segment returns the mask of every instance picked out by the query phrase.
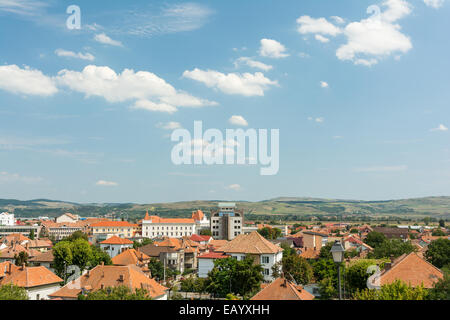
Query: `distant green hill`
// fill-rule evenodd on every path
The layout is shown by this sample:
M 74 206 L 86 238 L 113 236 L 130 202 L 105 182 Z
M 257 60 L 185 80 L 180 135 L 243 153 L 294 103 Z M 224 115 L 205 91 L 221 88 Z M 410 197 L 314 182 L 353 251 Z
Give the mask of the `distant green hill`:
M 310 217 L 336 217 L 336 219 L 374 217 L 393 217 L 413 219 L 420 219 L 425 217 L 450 219 L 450 197 L 432 197 L 398 200 L 374 201 L 341 200 L 331 199 L 284 197 L 257 202 L 236 201 L 239 208 L 243 209 L 248 218 L 284 220 L 297 220 Z M 141 204 L 126 203 L 120 204 L 115 203 L 95 204 L 79 204 L 70 202 L 41 199 L 24 201 L 9 199 L 0 199 L 0 210 L 14 211 L 17 217 L 57 216 L 67 211 L 84 216 L 97 216 L 114 213 L 117 218 L 121 213 L 124 218 L 138 219 L 143 217 L 146 210 L 161 216 L 182 217 L 188 217 L 193 210 L 201 209 L 207 213 L 222 200 L 212 201 L 196 201 L 165 203 Z

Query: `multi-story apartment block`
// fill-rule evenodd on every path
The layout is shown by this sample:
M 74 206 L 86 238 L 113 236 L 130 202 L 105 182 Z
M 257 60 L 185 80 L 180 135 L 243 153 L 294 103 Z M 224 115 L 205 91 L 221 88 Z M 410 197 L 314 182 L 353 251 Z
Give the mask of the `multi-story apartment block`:
M 163 237 L 180 238 L 186 236 L 190 236 L 196 232 L 196 224 L 194 219 L 176 218 L 163 218 L 156 216 L 150 216 L 147 211 L 144 219 L 142 221 L 142 237 L 147 238 L 159 238 Z
M 232 240 L 239 235 L 243 233 L 243 221 L 244 217 L 243 210 L 236 209 L 235 203 L 219 203 L 217 209 L 211 211 L 211 232 L 214 239 L 227 240 Z
M 2 212 L 1 214 L 0 212 L 0 225 L 3 226 L 14 226 L 15 224 L 14 214 L 6 212 Z

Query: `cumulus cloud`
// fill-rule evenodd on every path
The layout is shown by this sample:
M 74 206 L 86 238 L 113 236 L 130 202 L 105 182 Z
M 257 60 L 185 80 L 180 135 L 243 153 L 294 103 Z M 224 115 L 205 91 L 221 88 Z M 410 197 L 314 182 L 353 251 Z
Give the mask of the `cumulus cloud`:
M 319 34 L 316 34 L 315 37 L 315 39 L 323 43 L 326 43 L 330 41 L 329 39 Z
M 241 186 L 238 184 L 232 184 L 228 186 L 227 185 L 226 189 L 233 190 L 233 191 L 237 191 L 241 190 Z
M 119 185 L 117 182 L 108 181 L 102 180 L 100 180 L 96 182 L 97 187 L 98 186 L 115 187 Z
M 412 9 L 410 4 L 403 0 L 387 0 L 382 4 L 386 8 L 384 11 L 362 20 L 358 22 L 352 22 L 347 25 L 344 30 L 344 34 L 347 38 L 347 43 L 339 47 L 335 55 L 341 60 L 349 60 L 362 65 L 370 66 L 380 59 L 395 53 L 406 53 L 413 47 L 410 38 L 402 33 L 400 25 L 395 23 L 400 19 L 405 17 L 411 13 Z
M 345 23 L 345 20 L 342 18 L 338 16 L 332 16 L 331 19 L 333 19 L 337 24 L 341 24 Z
M 217 89 L 226 94 L 234 95 L 253 96 L 264 96 L 264 91 L 273 86 L 278 85 L 278 81 L 273 81 L 265 77 L 263 73 L 257 72 L 253 74 L 249 73 L 245 73 L 241 74 L 237 73 L 231 73 L 225 74 L 217 71 L 211 70 L 206 71 L 196 68 L 191 71 L 185 71 L 182 76 L 203 83 L 208 87 Z
M 86 97 L 97 96 L 104 98 L 109 102 L 122 102 L 132 100 L 136 101 L 132 108 L 172 113 L 177 111 L 177 107 L 200 107 L 214 105 L 218 103 L 198 98 L 177 90 L 163 79 L 152 73 L 147 71 L 140 71 L 136 72 L 130 69 L 125 69 L 118 74 L 110 68 L 105 66 L 88 65 L 81 72 L 68 70 L 61 70 L 56 78 L 59 84 L 67 87 L 74 91 L 84 93 Z
M 430 129 L 430 131 L 448 131 L 448 129 L 445 125 L 441 124 L 436 128 Z
M 322 123 L 324 122 L 324 118 L 322 117 L 318 117 L 314 118 L 312 117 L 308 117 L 309 122 L 310 121 L 313 121 L 318 123 Z
M 161 128 L 165 130 L 173 130 L 182 128 L 181 124 L 178 122 L 169 122 L 165 123 L 158 123 L 156 126 L 156 127 Z
M 68 51 L 63 49 L 58 49 L 54 51 L 57 56 L 68 57 L 76 58 L 84 60 L 93 61 L 95 58 L 92 54 L 88 53 L 82 54 L 84 53 L 76 53 L 72 51 Z
M 285 53 L 286 49 L 284 45 L 277 41 L 272 39 L 263 39 L 260 41 L 261 45 L 259 52 L 260 55 L 264 57 L 275 58 L 275 59 L 284 58 L 289 56 L 289 54 Z
M 123 45 L 120 41 L 114 40 L 112 39 L 104 33 L 101 33 L 94 36 L 94 40 L 100 43 L 113 46 L 117 46 L 122 47 Z
M 329 86 L 329 84 L 328 83 L 324 81 L 320 81 L 320 86 L 323 88 L 328 88 Z
M 445 0 L 424 0 L 424 2 L 427 6 L 437 9 L 439 8 L 444 4 Z
M 411 14 L 412 10 L 412 5 L 405 0 L 385 0 L 382 4 L 383 10 L 377 6 L 368 6 L 367 13 L 372 15 L 359 21 L 354 21 L 341 28 L 331 23 L 325 18 L 313 18 L 309 16 L 302 16 L 297 19 L 298 26 L 297 31 L 301 34 L 313 34 L 316 40 L 325 43 L 330 41 L 329 36 L 334 37 L 340 35 L 346 37 L 346 42 L 339 47 L 336 52 L 337 58 L 343 61 L 351 61 L 355 64 L 369 67 L 377 63 L 382 59 L 391 55 L 398 56 L 407 52 L 413 47 L 410 38 L 401 32 L 401 27 L 398 23 L 399 20 Z M 332 18 L 338 24 L 346 23 L 343 19 L 334 15 Z
M 229 123 L 230 123 L 237 126 L 248 126 L 248 124 L 247 120 L 243 117 L 239 115 L 234 115 L 229 119 Z
M 8 65 L 4 66 L 0 66 L 0 89 L 17 94 L 31 95 L 46 96 L 50 96 L 54 94 L 58 91 L 53 79 L 43 74 L 41 71 L 29 68 L 28 66 L 21 68 L 16 65 Z
M 177 108 L 171 105 L 170 105 L 163 103 L 156 103 L 152 101 L 146 100 L 137 100 L 131 107 L 130 105 L 130 109 L 138 109 L 157 112 L 163 112 L 171 114 L 176 112 Z
M 320 18 L 316 19 L 306 15 L 298 18 L 296 21 L 298 25 L 297 31 L 301 34 L 310 34 L 308 33 L 317 34 L 328 35 L 333 37 L 341 33 L 343 31 L 334 25 L 324 18 Z
M 244 64 L 250 67 L 259 69 L 264 71 L 268 71 L 272 69 L 274 67 L 273 66 L 265 64 L 259 61 L 253 60 L 252 58 L 246 57 L 239 57 L 234 63 L 234 64 L 237 69 L 240 65 Z

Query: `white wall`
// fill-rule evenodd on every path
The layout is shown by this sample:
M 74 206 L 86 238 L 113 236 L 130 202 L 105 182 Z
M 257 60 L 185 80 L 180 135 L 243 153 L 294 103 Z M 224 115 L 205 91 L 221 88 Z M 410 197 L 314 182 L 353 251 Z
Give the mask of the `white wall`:
M 211 259 L 201 258 L 199 259 L 198 260 L 198 277 L 201 278 L 205 278 L 208 276 L 208 272 L 212 270 L 214 266 L 214 259 Z
M 52 294 L 61 288 L 59 284 L 52 284 L 50 285 L 35 287 L 27 289 L 27 292 L 30 300 L 38 300 L 37 295 L 39 295 L 39 300 L 43 299 L 48 300 L 48 295 Z

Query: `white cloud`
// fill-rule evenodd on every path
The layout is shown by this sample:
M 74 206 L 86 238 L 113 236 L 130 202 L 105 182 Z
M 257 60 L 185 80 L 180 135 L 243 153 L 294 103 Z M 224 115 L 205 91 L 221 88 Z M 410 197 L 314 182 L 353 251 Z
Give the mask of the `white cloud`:
M 356 168 L 355 171 L 358 172 L 391 172 L 404 171 L 408 169 L 409 168 L 405 165 L 399 165 L 397 166 L 376 166 L 361 168 Z
M 387 0 L 382 5 L 387 8 L 378 15 L 374 15 L 358 22 L 352 22 L 347 25 L 344 30 L 344 34 L 347 38 L 347 43 L 338 48 L 336 55 L 340 60 L 349 60 L 362 65 L 370 66 L 380 59 L 395 53 L 406 53 L 413 47 L 409 37 L 400 32 L 401 28 L 400 25 L 394 22 L 410 14 L 412 10 L 410 4 L 403 0 Z
M 306 53 L 302 52 L 301 51 L 298 55 L 299 57 L 304 58 L 310 58 L 310 55 Z
M 430 129 L 430 131 L 448 131 L 448 129 L 445 125 L 441 124 L 436 128 Z
M 130 105 L 130 109 L 140 109 L 150 111 L 159 112 L 163 112 L 171 114 L 176 112 L 177 108 L 171 105 L 170 105 L 163 103 L 157 103 L 147 100 L 137 100 L 131 107 Z
M 23 176 L 16 173 L 11 173 L 3 171 L 1 172 L 0 173 L 0 184 L 6 183 L 7 184 L 19 182 L 20 183 L 29 184 L 33 184 L 38 183 L 43 181 L 44 180 L 40 177 L 35 177 Z
M 355 65 L 362 65 L 370 67 L 371 66 L 378 63 L 378 61 L 379 60 L 371 58 L 373 59 L 356 59 L 354 62 Z
M 217 105 L 217 103 L 197 98 L 190 95 L 184 92 L 177 90 L 163 79 L 152 73 L 147 71 L 140 71 L 136 72 L 130 69 L 125 69 L 119 74 L 107 66 L 102 67 L 93 65 L 89 65 L 84 68 L 82 72 L 66 70 L 61 70 L 56 78 L 59 84 L 67 87 L 74 91 L 84 93 L 86 97 L 95 96 L 102 97 L 110 102 L 122 102 L 130 100 L 137 100 L 132 108 L 172 113 L 176 111 L 178 107 L 199 107 Z M 159 101 L 152 101 L 155 99 Z
M 285 53 L 286 49 L 284 45 L 283 45 L 279 42 L 275 40 L 269 39 L 263 39 L 260 41 L 261 45 L 259 52 L 260 55 L 264 57 L 274 58 L 278 59 L 280 58 L 284 58 L 289 56 L 289 54 Z
M 329 84 L 328 83 L 324 81 L 320 81 L 320 86 L 323 88 L 328 88 L 329 86 Z
M 345 23 L 345 20 L 342 18 L 338 16 L 333 16 L 331 17 L 337 24 L 341 24 Z
M 248 126 L 248 122 L 242 116 L 238 115 L 233 115 L 229 120 L 230 123 L 237 126 Z
M 114 40 L 112 39 L 104 33 L 99 34 L 95 35 L 94 40 L 103 44 L 122 47 L 123 45 L 120 41 Z
M 182 128 L 181 124 L 178 122 L 168 122 L 166 123 L 158 123 L 156 126 L 156 127 L 161 128 L 165 130 L 173 130 L 177 129 Z
M 142 6 L 137 10 L 131 10 L 120 16 L 120 24 L 118 20 L 110 29 L 115 33 L 124 33 L 143 37 L 164 34 L 169 34 L 181 32 L 187 32 L 199 29 L 205 25 L 209 20 L 210 16 L 215 12 L 205 5 L 192 2 L 185 2 L 187 3 L 162 4 L 160 9 L 155 8 L 155 6 L 151 6 L 149 10 Z M 111 17 L 111 21 L 117 18 Z
M 58 92 L 58 90 L 53 80 L 49 77 L 43 74 L 41 71 L 32 69 L 26 66 L 22 69 L 16 65 L 7 65 L 5 66 L 0 66 L 0 89 L 17 94 L 31 95 L 46 96 L 50 96 Z
M 424 2 L 427 6 L 437 9 L 439 8 L 444 4 L 445 0 L 424 0 Z
M 76 53 L 72 51 L 68 51 L 63 49 L 57 49 L 56 51 L 55 49 L 55 54 L 59 56 L 65 57 L 69 57 L 76 58 L 84 60 L 93 61 L 95 58 L 92 54 L 88 53 L 82 54 L 84 53 Z
M 322 117 L 318 117 L 320 118 L 316 118 L 315 121 L 315 122 L 322 123 L 324 122 L 324 118 Z
M 204 83 L 208 87 L 216 88 L 226 94 L 234 95 L 253 96 L 264 96 L 264 91 L 268 89 L 271 86 L 279 85 L 277 81 L 273 81 L 267 78 L 260 72 L 256 72 L 255 74 L 247 73 L 240 74 L 238 73 L 231 73 L 225 74 L 217 71 L 211 70 L 206 71 L 195 68 L 193 71 L 185 71 L 182 76 L 188 78 Z
M 226 189 L 237 191 L 241 190 L 241 186 L 238 184 L 232 184 L 228 186 L 227 185 Z
M 96 182 L 97 187 L 98 186 L 115 187 L 119 185 L 117 182 L 106 181 L 104 180 L 100 180 Z
M 330 41 L 329 39 L 319 34 L 316 34 L 315 37 L 315 39 L 323 43 L 326 43 Z
M 0 11 L 12 13 L 25 16 L 31 16 L 38 15 L 42 10 L 44 8 L 48 6 L 44 1 L 28 0 L 0 0 Z
M 235 67 L 237 68 L 240 66 L 238 65 L 244 64 L 250 67 L 259 69 L 264 71 L 268 71 L 272 69 L 274 67 L 252 59 L 248 57 L 239 57 L 234 63 Z
M 322 117 L 318 117 L 314 118 L 312 117 L 308 117 L 309 122 L 310 121 L 314 121 L 318 123 L 322 123 L 324 122 L 324 118 Z
M 296 21 L 298 25 L 297 31 L 301 34 L 308 34 L 310 33 L 315 34 L 319 34 L 333 36 L 340 34 L 342 30 L 331 23 L 324 18 L 320 18 L 316 19 L 309 16 L 300 16 Z

